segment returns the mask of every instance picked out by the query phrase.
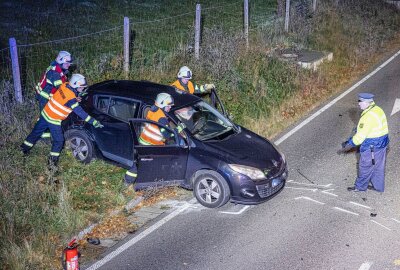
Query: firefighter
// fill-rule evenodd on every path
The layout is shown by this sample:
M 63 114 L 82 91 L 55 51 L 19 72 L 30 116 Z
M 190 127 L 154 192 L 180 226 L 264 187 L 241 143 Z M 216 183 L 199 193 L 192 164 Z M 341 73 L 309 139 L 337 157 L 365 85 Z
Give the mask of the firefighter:
M 192 78 L 192 71 L 186 66 L 182 66 L 179 71 L 177 75 L 177 80 L 174 82 L 170 84 L 179 90 L 187 92 L 191 94 L 198 93 L 206 93 L 216 88 L 214 84 L 206 84 L 199 86 L 190 81 Z
M 124 176 L 124 181 L 125 187 L 127 187 L 135 182 L 137 177 L 137 172 L 138 174 L 136 162 L 134 159 L 133 164 L 129 170 L 127 171 L 126 172 Z
M 49 166 L 57 166 L 59 156 L 64 144 L 64 137 L 61 125 L 62 120 L 66 119 L 73 110 L 76 114 L 81 118 L 96 128 L 102 128 L 101 123 L 87 114 L 78 103 L 77 98 L 78 94 L 82 92 L 87 86 L 86 78 L 80 74 L 73 74 L 70 81 L 63 83 L 55 93 L 51 97 L 41 112 L 41 116 L 35 125 L 32 131 L 21 145 L 24 155 L 28 155 L 30 150 L 40 138 L 42 133 L 47 129 L 49 129 L 52 137 L 52 145 L 49 160 Z
M 360 146 L 359 174 L 356 180 L 354 186 L 348 187 L 348 191 L 355 191 L 353 192 L 364 191 L 371 189 L 380 192 L 384 192 L 385 166 L 386 154 L 389 141 L 388 130 L 388 125 L 386 116 L 384 112 L 380 107 L 376 105 L 373 99 L 374 95 L 369 93 L 360 93 L 358 96 L 358 102 L 359 106 L 362 111 L 360 119 L 357 126 L 356 134 L 347 141 L 341 144 L 343 148 L 340 152 L 344 153 L 349 151 L 356 146 Z M 372 186 L 368 185 L 371 181 Z
M 70 53 L 66 51 L 60 51 L 54 61 L 50 63 L 50 65 L 42 76 L 40 82 L 36 86 L 37 98 L 39 102 L 39 107 L 40 111 L 42 111 L 47 102 L 50 98 L 60 86 L 63 82 L 64 83 L 68 80 L 66 75 L 70 66 L 72 63 L 72 57 Z
M 169 122 L 164 112 L 169 112 L 174 103 L 172 96 L 167 93 L 159 93 L 156 98 L 155 103 L 150 109 L 147 114 L 145 119 L 154 121 L 164 126 L 169 127 Z M 166 131 L 164 128 L 160 128 L 156 125 L 148 123 L 146 123 L 142 131 L 140 136 L 139 141 L 142 145 L 165 145 L 165 140 L 171 137 L 171 133 Z

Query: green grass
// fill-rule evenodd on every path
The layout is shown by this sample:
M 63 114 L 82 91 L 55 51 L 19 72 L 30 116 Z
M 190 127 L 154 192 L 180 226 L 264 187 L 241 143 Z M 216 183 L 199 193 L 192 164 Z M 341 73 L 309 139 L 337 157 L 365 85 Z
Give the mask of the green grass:
M 122 191 L 123 169 L 99 160 L 87 165 L 77 163 L 66 148 L 62 153 L 59 172 L 55 177 L 45 167 L 50 145 L 39 143 L 28 157 L 23 157 L 18 147 L 33 126 L 39 114 L 33 92 L 33 85 L 60 49 L 71 51 L 76 58 L 78 69 L 92 83 L 111 78 L 125 78 L 122 69 L 122 25 L 124 16 L 130 17 L 135 37 L 131 46 L 133 52 L 129 79 L 149 80 L 168 84 L 173 81 L 180 66 L 187 65 L 194 71 L 194 81 L 198 83 L 215 83 L 219 94 L 235 121 L 266 136 L 282 129 L 323 99 L 328 97 L 364 69 L 394 36 L 400 27 L 400 17 L 397 11 L 379 1 L 367 0 L 358 4 L 353 0 L 337 9 L 324 2 L 319 5 L 319 12 L 310 18 L 293 20 L 292 33 L 283 33 L 283 22 L 273 17 L 276 1 L 250 0 L 250 48 L 246 50 L 242 34 L 242 1 L 201 1 L 204 16 L 202 34 L 201 57 L 196 61 L 193 56 L 193 25 L 195 0 L 188 0 L 182 8 L 182 0 L 129 1 L 129 5 L 119 1 L 67 1 L 20 1 L 12 8 L 3 5 L 0 21 L 3 27 L 0 44 L 8 44 L 6 38 L 14 35 L 20 45 L 71 37 L 117 27 L 109 31 L 64 41 L 19 48 L 25 100 L 21 106 L 14 101 L 7 50 L 0 51 L 0 165 L 0 260 L 7 269 L 51 269 L 59 267 L 53 260 L 67 240 L 90 223 L 100 221 L 110 211 L 123 205 L 136 194 Z M 334 52 L 334 61 L 314 73 L 303 70 L 293 64 L 279 61 L 276 56 L 279 49 L 287 46 L 306 47 Z M 187 16 L 149 23 L 137 23 L 157 20 L 189 12 Z M 50 15 L 43 14 L 43 6 L 47 7 Z M 58 13 L 69 19 L 61 21 Z M 57 179 L 58 184 L 47 184 Z

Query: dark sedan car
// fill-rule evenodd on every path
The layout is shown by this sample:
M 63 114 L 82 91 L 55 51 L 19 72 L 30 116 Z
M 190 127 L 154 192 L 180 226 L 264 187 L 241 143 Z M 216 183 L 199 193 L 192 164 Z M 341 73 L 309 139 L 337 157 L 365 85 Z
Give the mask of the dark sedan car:
M 287 168 L 285 158 L 270 141 L 232 122 L 226 115 L 222 105 L 215 95 L 210 104 L 200 97 L 179 91 L 172 87 L 143 81 L 116 81 L 112 80 L 95 84 L 88 89 L 88 94 L 82 102 L 84 109 L 103 124 L 104 128 L 96 129 L 86 123 L 73 114 L 63 123 L 66 139 L 76 158 L 86 164 L 96 155 L 117 163 L 122 167 L 129 168 L 133 162 L 137 162 L 138 170 L 138 177 L 135 184 L 135 189 L 142 189 L 153 186 L 179 185 L 185 188 L 192 189 L 197 200 L 206 207 L 220 207 L 228 201 L 247 204 L 255 204 L 265 201 L 283 188 L 287 177 Z M 163 127 L 173 135 L 164 145 L 141 145 L 138 139 L 145 123 L 160 124 L 144 119 L 145 115 L 157 96 L 161 91 L 170 94 L 174 99 L 174 106 L 167 115 L 171 128 Z M 186 127 L 182 133 L 177 133 L 174 127 L 180 123 L 184 123 Z

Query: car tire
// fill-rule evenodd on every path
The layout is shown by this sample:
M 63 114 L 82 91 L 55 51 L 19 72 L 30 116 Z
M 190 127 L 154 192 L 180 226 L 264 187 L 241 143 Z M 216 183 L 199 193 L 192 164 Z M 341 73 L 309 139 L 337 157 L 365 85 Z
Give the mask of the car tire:
M 93 144 L 86 133 L 82 130 L 70 130 L 65 133 L 65 135 L 67 143 L 67 147 L 71 149 L 73 156 L 79 161 L 86 164 L 90 162 L 94 157 Z
M 217 208 L 223 206 L 230 198 L 230 189 L 225 179 L 218 173 L 214 171 L 208 170 L 197 172 L 193 184 L 193 191 L 194 195 L 200 204 L 206 207 L 211 208 Z

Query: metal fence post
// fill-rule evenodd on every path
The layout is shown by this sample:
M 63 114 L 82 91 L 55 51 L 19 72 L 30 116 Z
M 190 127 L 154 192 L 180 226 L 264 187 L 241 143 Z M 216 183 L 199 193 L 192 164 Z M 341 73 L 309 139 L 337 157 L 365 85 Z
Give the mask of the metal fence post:
M 246 49 L 248 49 L 249 45 L 249 11 L 248 0 L 244 0 L 244 34 L 246 41 Z
M 129 48 L 130 34 L 129 19 L 128 17 L 124 17 L 124 41 L 123 39 L 124 45 L 124 64 L 123 66 L 126 79 L 128 79 L 129 69 Z
M 288 32 L 289 28 L 289 22 L 290 6 L 290 0 L 286 0 L 286 8 L 285 23 L 285 32 Z
M 9 39 L 10 53 L 12 62 L 13 80 L 15 94 L 15 98 L 17 102 L 21 103 L 23 102 L 22 91 L 20 73 L 20 69 L 19 64 L 17 47 L 16 40 L 15 38 L 11 38 Z
M 313 12 L 317 12 L 316 11 L 317 0 L 313 0 Z
M 196 8 L 195 27 L 195 58 L 198 59 L 199 59 L 200 41 L 201 21 L 201 6 L 200 4 L 196 4 Z

